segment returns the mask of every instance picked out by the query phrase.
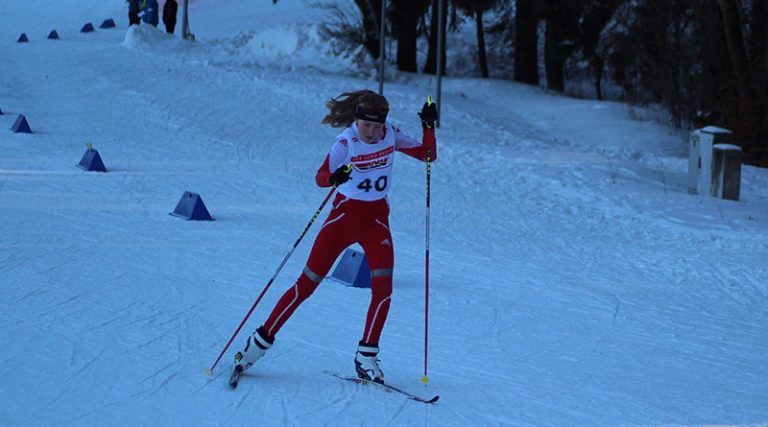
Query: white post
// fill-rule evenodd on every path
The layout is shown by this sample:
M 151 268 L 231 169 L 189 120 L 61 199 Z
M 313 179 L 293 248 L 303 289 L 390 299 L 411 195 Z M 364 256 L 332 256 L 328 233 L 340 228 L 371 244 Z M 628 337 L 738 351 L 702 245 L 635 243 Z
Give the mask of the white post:
M 699 129 L 692 131 L 689 137 L 689 167 L 688 192 L 691 194 L 697 194 L 698 181 L 701 168 L 700 154 L 701 152 L 700 143 L 702 135 L 701 131 Z
M 714 148 L 716 144 L 727 144 L 731 142 L 734 134 L 729 130 L 713 126 L 707 126 L 707 127 L 693 131 L 690 136 L 689 141 L 689 192 L 698 194 L 704 196 L 713 196 L 718 197 L 717 190 L 716 176 L 713 172 L 715 167 Z
M 698 169 L 699 169 L 697 185 L 697 193 L 700 195 L 710 196 L 712 188 L 712 155 L 714 136 L 710 133 L 702 132 L 699 141 L 699 158 Z
M 720 198 L 738 201 L 740 193 L 741 159 L 742 155 L 742 151 L 741 147 L 731 144 L 715 144 L 713 148 L 713 195 Z

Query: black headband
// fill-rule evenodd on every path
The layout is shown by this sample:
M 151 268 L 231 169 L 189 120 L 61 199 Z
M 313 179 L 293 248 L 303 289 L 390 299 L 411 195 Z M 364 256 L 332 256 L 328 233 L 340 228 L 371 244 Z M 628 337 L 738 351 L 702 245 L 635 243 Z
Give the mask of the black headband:
M 388 110 L 374 108 L 368 109 L 359 104 L 356 107 L 354 115 L 355 118 L 368 121 L 380 123 L 385 123 L 387 116 Z

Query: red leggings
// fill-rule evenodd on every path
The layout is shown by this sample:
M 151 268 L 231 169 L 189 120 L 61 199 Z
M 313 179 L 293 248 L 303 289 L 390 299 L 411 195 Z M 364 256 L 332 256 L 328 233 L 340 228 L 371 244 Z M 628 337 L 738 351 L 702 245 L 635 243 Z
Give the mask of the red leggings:
M 275 335 L 300 304 L 313 293 L 343 250 L 354 243 L 360 244 L 364 250 L 371 273 L 371 285 L 372 295 L 362 339 L 365 344 L 377 345 L 389 311 L 392 288 L 392 273 L 394 262 L 394 253 L 388 221 L 389 209 L 386 199 L 371 202 L 349 199 L 337 193 L 331 212 L 322 227 L 314 243 L 304 271 L 291 289 L 285 292 L 264 324 L 264 330 L 271 336 Z

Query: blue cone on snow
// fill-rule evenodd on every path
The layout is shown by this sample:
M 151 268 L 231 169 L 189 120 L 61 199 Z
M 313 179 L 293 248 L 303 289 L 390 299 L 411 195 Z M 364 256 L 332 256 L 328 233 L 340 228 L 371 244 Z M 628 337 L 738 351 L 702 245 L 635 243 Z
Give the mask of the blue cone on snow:
M 87 33 L 95 31 L 93 25 L 89 22 L 88 22 L 81 28 L 80 32 L 83 33 Z
M 26 34 L 27 33 L 21 33 L 21 34 L 17 40 L 18 43 L 27 42 L 29 42 L 29 40 Z
M 99 28 L 105 29 L 110 28 L 114 28 L 117 26 L 116 25 L 113 19 L 110 18 L 103 21 Z
M 15 133 L 32 133 L 29 125 L 24 115 L 23 114 L 19 114 L 11 129 Z
M 361 252 L 351 249 L 346 249 L 331 276 L 333 278 L 357 288 L 371 288 L 371 277 L 369 267 L 365 255 Z
M 182 218 L 187 220 L 214 221 L 207 209 L 200 195 L 192 192 L 186 191 L 181 198 L 173 212 L 170 215 Z
M 86 171 L 107 172 L 107 170 L 100 156 L 98 151 L 89 146 L 89 147 L 84 154 L 80 162 L 77 166 L 82 169 Z
M 56 30 L 52 30 L 47 37 L 49 39 L 56 40 L 60 38 L 59 35 Z

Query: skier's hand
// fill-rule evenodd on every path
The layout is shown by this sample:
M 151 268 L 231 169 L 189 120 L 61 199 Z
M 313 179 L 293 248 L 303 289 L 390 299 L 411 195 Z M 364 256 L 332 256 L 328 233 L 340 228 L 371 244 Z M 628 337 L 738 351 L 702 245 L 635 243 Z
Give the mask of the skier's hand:
M 435 123 L 438 118 L 437 108 L 436 103 L 433 102 L 431 96 L 430 96 L 424 104 L 420 113 L 417 113 L 421 119 L 422 124 L 423 128 L 433 128 Z
M 329 178 L 329 183 L 334 186 L 338 186 L 346 182 L 350 179 L 350 175 L 352 170 L 352 164 L 350 163 L 349 165 L 345 165 L 340 167 L 333 172 Z

